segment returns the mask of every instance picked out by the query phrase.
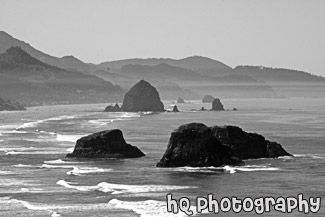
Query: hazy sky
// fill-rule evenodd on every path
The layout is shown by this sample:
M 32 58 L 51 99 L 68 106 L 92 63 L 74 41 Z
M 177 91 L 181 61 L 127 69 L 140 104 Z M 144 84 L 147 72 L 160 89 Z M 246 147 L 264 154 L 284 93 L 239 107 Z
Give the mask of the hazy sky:
M 46 53 L 57 56 L 73 55 L 84 61 L 97 63 L 105 61 L 137 57 L 145 58 L 150 57 L 161 57 L 182 58 L 194 55 L 206 56 L 223 62 L 233 67 L 237 65 L 259 65 L 297 69 L 325 76 L 325 0 L 319 0 L 214 0 L 51 0 L 0 0 L 0 30 L 4 30 L 16 38 L 26 41 L 36 48 Z

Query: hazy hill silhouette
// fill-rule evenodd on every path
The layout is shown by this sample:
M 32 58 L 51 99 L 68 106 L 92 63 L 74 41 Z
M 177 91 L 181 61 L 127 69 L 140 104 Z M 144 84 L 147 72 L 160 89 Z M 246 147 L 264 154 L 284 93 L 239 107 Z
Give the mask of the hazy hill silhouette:
M 87 64 L 72 56 L 65 56 L 61 58 L 55 57 L 44 53 L 34 48 L 30 45 L 11 36 L 5 32 L 0 31 L 0 53 L 5 51 L 12 46 L 19 46 L 33 57 L 38 60 L 44 63 L 71 71 L 79 71 L 100 77 L 106 81 L 113 82 L 121 86 L 126 90 L 139 80 L 145 78 L 158 85 L 157 89 L 164 92 L 161 93 L 162 97 L 173 98 L 175 94 L 185 98 L 197 98 L 198 96 L 219 91 L 218 87 L 224 82 L 224 86 L 228 86 L 229 93 L 223 88 L 226 97 L 247 97 L 246 93 L 237 88 L 241 87 L 245 90 L 252 90 L 254 94 L 248 97 L 256 97 L 256 95 L 263 97 L 274 97 L 274 92 L 272 88 L 276 91 L 277 95 L 285 96 L 322 97 L 325 89 L 325 78 L 301 71 L 286 69 L 280 69 L 255 66 L 238 66 L 233 69 L 222 62 L 205 57 L 199 56 L 193 56 L 177 60 L 169 58 L 156 58 L 142 59 L 138 58 L 121 60 L 104 62 L 98 65 L 89 63 Z M 172 89 L 179 91 L 173 93 Z M 191 83 L 197 80 L 197 84 Z M 229 83 L 235 84 L 230 87 Z M 258 89 L 253 90 L 257 85 Z
M 31 105 L 73 103 L 100 102 L 106 102 L 110 100 L 114 101 L 121 98 L 123 94 L 123 90 L 118 86 L 116 86 L 109 82 L 92 75 L 88 75 L 78 72 L 71 72 L 42 62 L 38 60 L 30 55 L 20 47 L 11 47 L 4 53 L 0 55 L 0 90 L 3 96 L 10 99 L 21 102 L 27 105 Z

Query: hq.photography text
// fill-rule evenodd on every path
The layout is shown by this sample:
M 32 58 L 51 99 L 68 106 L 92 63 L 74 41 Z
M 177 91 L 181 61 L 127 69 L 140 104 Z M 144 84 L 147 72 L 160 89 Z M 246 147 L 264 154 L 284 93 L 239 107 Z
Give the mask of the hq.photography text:
M 276 212 L 289 213 L 296 211 L 307 214 L 308 213 L 316 213 L 320 210 L 321 204 L 321 197 L 316 197 L 304 198 L 303 194 L 299 194 L 295 197 L 276 197 L 278 198 L 270 197 L 261 197 L 253 199 L 254 198 L 247 197 L 240 199 L 236 197 L 230 197 L 232 198 L 224 197 L 219 200 L 215 199 L 213 194 L 208 194 L 206 197 L 202 196 L 196 198 L 196 206 L 192 205 L 190 199 L 186 197 L 182 197 L 177 200 L 173 198 L 172 194 L 166 195 L 167 205 L 167 212 L 176 214 L 182 212 L 189 216 L 190 216 L 196 213 L 212 213 L 217 214 L 221 212 L 228 212 L 233 211 L 234 213 L 247 212 L 254 212 L 257 214 L 261 214 L 272 211 Z

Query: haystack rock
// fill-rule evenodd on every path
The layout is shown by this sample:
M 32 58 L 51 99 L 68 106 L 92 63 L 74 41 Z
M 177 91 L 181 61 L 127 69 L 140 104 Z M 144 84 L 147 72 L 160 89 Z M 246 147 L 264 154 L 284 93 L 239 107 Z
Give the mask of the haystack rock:
M 161 102 L 159 94 L 156 88 L 154 87 L 149 83 L 147 81 L 141 80 L 136 84 L 125 94 L 122 107 L 122 111 L 127 112 L 151 111 L 157 112 L 161 112 L 165 111 L 163 103 Z
M 223 111 L 224 109 L 223 105 L 220 100 L 219 98 L 215 98 L 213 102 L 212 103 L 212 109 L 210 110 L 215 111 Z
M 210 95 L 205 95 L 202 100 L 202 103 L 212 103 L 214 100 L 216 98 Z
M 178 104 L 182 104 L 185 103 L 184 99 L 180 98 L 178 98 L 177 101 Z
M 103 131 L 86 136 L 79 139 L 76 144 L 73 152 L 65 157 L 72 158 L 135 158 L 145 156 L 145 155 L 141 150 L 136 147 L 126 143 L 123 136 L 122 131 L 118 129 Z
M 179 112 L 179 111 L 176 105 L 173 107 L 172 113 L 173 112 Z
M 201 123 L 189 123 L 181 126 L 172 132 L 165 154 L 157 165 L 159 167 L 180 167 L 184 166 L 199 167 L 230 165 L 234 165 L 243 164 L 243 160 L 247 159 L 268 158 L 274 158 L 282 156 L 290 156 L 290 154 L 284 150 L 280 144 L 266 140 L 263 136 L 255 133 L 247 133 L 238 127 L 232 126 L 227 126 L 221 127 L 217 126 L 209 127 Z
M 223 165 L 235 165 L 244 163 L 240 159 L 236 158 L 235 155 L 230 148 L 223 144 L 215 137 L 213 135 L 210 128 L 205 125 L 201 123 L 189 123 L 181 126 L 177 129 L 171 133 L 171 135 L 166 152 L 165 153 L 160 161 L 157 165 L 159 167 L 181 167 L 185 166 L 198 167 L 204 167 L 213 166 L 217 167 Z
M 122 110 L 117 103 L 114 105 L 115 106 L 111 105 L 107 106 L 104 111 L 105 112 L 121 112 Z

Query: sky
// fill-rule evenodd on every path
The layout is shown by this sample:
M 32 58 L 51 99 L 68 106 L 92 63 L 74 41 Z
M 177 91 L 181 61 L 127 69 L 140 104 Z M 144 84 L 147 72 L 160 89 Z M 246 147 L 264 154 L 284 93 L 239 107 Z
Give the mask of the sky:
M 0 30 L 5 31 L 11 35 L 30 44 L 37 49 L 51 55 L 58 56 L 72 55 L 86 62 L 98 63 L 108 61 L 131 58 L 172 58 L 179 59 L 190 56 L 196 55 L 209 57 L 220 61 L 232 67 L 239 65 L 253 65 L 302 70 L 315 74 L 325 76 L 325 0 L 320 0 L 0 0 Z

